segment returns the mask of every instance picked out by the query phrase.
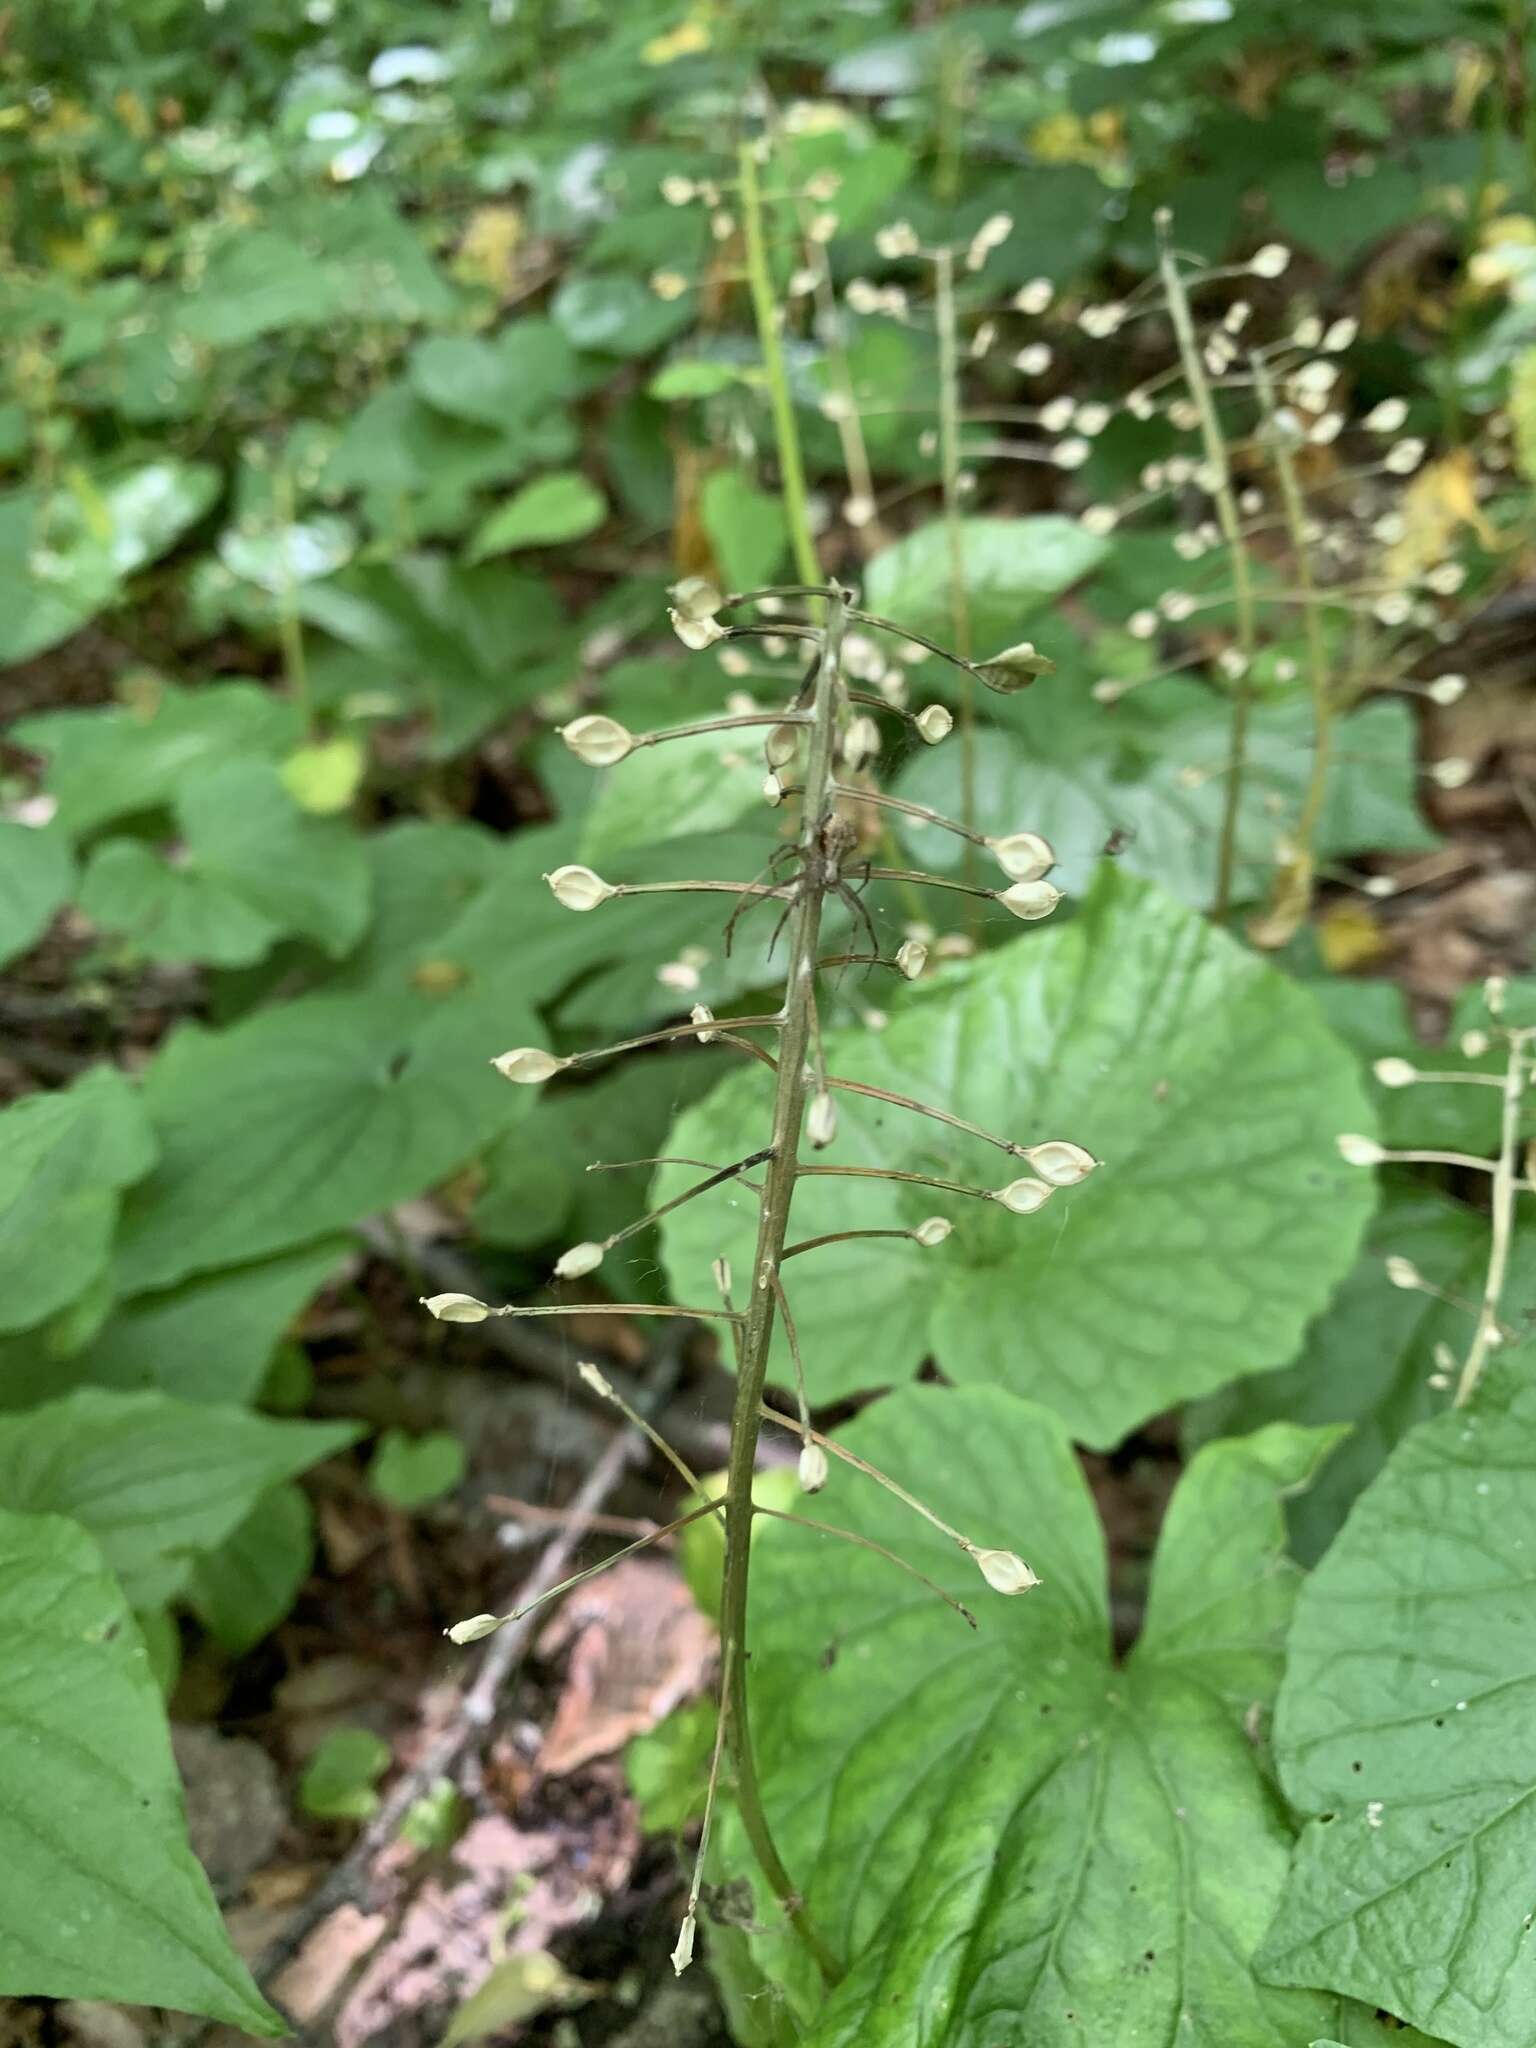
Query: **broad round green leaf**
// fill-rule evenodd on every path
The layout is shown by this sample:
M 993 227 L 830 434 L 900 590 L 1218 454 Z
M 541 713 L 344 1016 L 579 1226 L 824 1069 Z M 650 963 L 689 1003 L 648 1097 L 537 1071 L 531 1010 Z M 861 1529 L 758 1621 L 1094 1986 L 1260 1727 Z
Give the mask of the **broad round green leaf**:
M 0 821 L 0 967 L 28 950 L 44 934 L 57 911 L 68 901 L 75 882 L 74 865 L 67 839 L 57 825 L 31 827 L 18 822 Z
M 0 1782 L 0 1994 L 142 2002 L 203 2014 L 267 2037 L 284 2031 L 229 1943 L 208 1883 L 187 1845 L 181 1793 L 157 1685 L 124 1596 L 86 1530 L 63 1516 L 0 1513 Z
M 547 546 L 580 538 L 602 524 L 608 512 L 602 493 L 580 472 L 563 472 L 542 477 L 525 485 L 478 526 L 468 544 L 465 559 L 471 563 L 526 548 Z
M 1112 834 L 1125 841 L 1119 858 L 1126 869 L 1155 880 L 1196 908 L 1210 905 L 1215 882 L 1230 746 L 1230 707 L 1218 693 L 1194 683 L 1165 678 L 1109 708 L 1096 703 L 1073 676 L 1041 680 L 1008 704 L 1006 732 L 989 733 L 976 761 L 975 815 L 980 828 L 997 836 L 1027 828 L 1047 837 L 1062 864 L 1055 879 L 1070 890 L 1080 889 Z M 1379 700 L 1341 723 L 1315 849 L 1320 856 L 1429 847 L 1437 842 L 1415 809 L 1414 729 L 1406 705 Z M 1271 885 L 1286 827 L 1300 815 L 1313 754 L 1310 705 L 1294 697 L 1254 707 L 1237 844 L 1237 893 L 1246 901 L 1262 896 Z M 954 746 L 923 751 L 898 782 L 901 794 L 953 818 L 962 812 L 960 752 Z M 904 822 L 903 833 L 921 866 L 952 873 L 961 865 L 961 843 L 952 834 Z
M 20 1511 L 69 1514 L 92 1533 L 134 1604 L 149 1609 L 184 1592 L 196 1555 L 226 1541 L 263 1493 L 351 1442 L 359 1432 L 353 1424 L 279 1420 L 232 1408 L 180 1402 L 158 1393 L 125 1394 L 87 1387 L 21 1415 L 0 1416 L 0 1497 Z
M 1298 1575 L 1284 1560 L 1280 1495 L 1304 1482 L 1334 1434 L 1281 1427 L 1203 1453 L 1184 1478 L 1159 1549 L 1144 1636 L 1123 1668 L 1111 1661 L 1102 1531 L 1066 1433 L 1053 1414 L 998 1390 L 912 1388 L 878 1404 L 845 1433 L 851 1449 L 897 1479 L 975 1542 L 1015 1549 L 1040 1573 L 1040 1587 L 1009 1600 L 992 1592 L 959 1549 L 863 1475 L 838 1462 L 815 1513 L 891 1548 L 976 1610 L 977 1632 L 880 1557 L 780 1523 L 764 1529 L 753 1580 L 752 1706 L 770 1820 L 812 1917 L 850 1968 L 819 2014 L 804 1962 L 780 1932 L 757 1940 L 758 1957 L 807 2017 L 806 2048 L 989 2048 L 994 2041 L 1048 2048 L 1178 2040 L 1199 2048 L 1291 2048 L 1334 2023 L 1333 2001 L 1265 1989 L 1248 1966 L 1284 1879 L 1290 1837 L 1243 1721 L 1269 1702 Z M 760 1901 L 758 1918 L 782 1928 L 776 1908 Z
M 1110 542 L 1088 535 L 1076 521 L 1056 514 L 1025 518 L 975 517 L 959 522 L 967 599 L 976 650 L 982 654 L 1019 638 L 1013 628 L 1036 613 L 1042 604 L 1088 574 L 1109 552 Z M 875 555 L 866 567 L 863 603 L 868 610 L 948 643 L 952 637 L 951 552 L 944 522 L 931 521 Z
M 1035 1216 L 921 1187 L 828 1177 L 803 1180 L 796 1194 L 790 1239 L 861 1228 L 910 1228 L 933 1213 L 953 1219 L 954 1233 L 938 1248 L 875 1239 L 825 1247 L 792 1262 L 784 1278 L 815 1400 L 907 1379 L 930 1353 L 956 1382 L 1003 1384 L 1052 1406 L 1083 1441 L 1108 1446 L 1159 1409 L 1285 1360 L 1350 1265 L 1374 1198 L 1369 1179 L 1339 1162 L 1335 1134 L 1371 1125 L 1354 1065 L 1304 991 L 1151 886 L 1105 869 L 1074 921 L 1025 936 L 911 994 L 884 1032 L 829 1037 L 829 1070 L 954 1112 L 1008 1140 L 1073 1140 L 1104 1162 L 1082 1185 L 1057 1191 Z M 813 1161 L 906 1170 L 995 1190 L 1027 1169 L 1000 1151 L 898 1107 L 838 1094 L 838 1140 Z M 733 1183 L 678 1210 L 664 1225 L 665 1254 L 675 1299 L 711 1299 L 710 1261 L 724 1253 L 741 1274 L 751 1270 L 757 1203 Z M 733 1077 L 674 1126 L 668 1153 L 726 1164 L 764 1143 L 769 1078 L 752 1068 Z M 656 1198 L 669 1199 L 701 1175 L 673 1166 L 658 1176 Z M 790 1364 L 781 1350 L 775 1372 L 787 1384 Z
M 314 1560 L 314 1519 L 307 1495 L 293 1482 L 283 1482 L 262 1495 L 239 1524 L 219 1545 L 197 1558 L 188 1591 L 189 1605 L 223 1651 L 232 1656 L 244 1655 L 272 1631 L 290 1612 Z
M 450 1431 L 431 1431 L 415 1437 L 404 1430 L 392 1429 L 382 1434 L 369 1468 L 369 1480 L 376 1493 L 395 1507 L 409 1511 L 428 1504 L 450 1493 L 462 1480 L 466 1466 L 465 1444 Z
M 146 1076 L 144 1100 L 162 1145 L 162 1161 L 126 1210 L 118 1252 L 124 1285 L 140 1291 L 301 1244 L 422 1191 L 464 1163 L 526 1110 L 526 1091 L 507 1087 L 487 1064 L 510 1043 L 539 1043 L 541 1029 L 527 1011 L 516 968 L 502 959 L 500 976 L 473 972 L 441 996 L 405 993 L 307 998 L 256 1014 L 223 1033 L 183 1026 Z
M 1406 1436 L 1310 1579 L 1294 1617 L 1276 1720 L 1276 1750 L 1286 1796 L 1308 1820 L 1261 1966 L 1274 1981 L 1322 1985 L 1386 2007 L 1462 2048 L 1530 2048 L 1536 1997 L 1530 1872 L 1536 1857 L 1536 1684 L 1530 1655 L 1536 1627 L 1536 1358 L 1529 1347 L 1505 1357 L 1470 1409 L 1446 1411 Z

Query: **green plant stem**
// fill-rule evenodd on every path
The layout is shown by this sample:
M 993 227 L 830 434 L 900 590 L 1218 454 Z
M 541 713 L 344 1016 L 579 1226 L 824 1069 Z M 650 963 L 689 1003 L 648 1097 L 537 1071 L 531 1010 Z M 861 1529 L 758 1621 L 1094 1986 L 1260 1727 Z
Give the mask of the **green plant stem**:
M 1296 829 L 1297 854 L 1305 866 L 1308 899 L 1314 862 L 1313 845 L 1325 800 L 1332 753 L 1333 703 L 1332 682 L 1321 609 L 1309 558 L 1305 503 L 1292 452 L 1278 423 L 1278 407 L 1271 371 L 1257 353 L 1251 359 L 1257 397 L 1272 430 L 1272 450 L 1280 486 L 1286 527 L 1295 555 L 1296 580 L 1303 595 L 1303 620 L 1307 652 L 1307 672 L 1313 710 L 1313 754 L 1307 789 Z
M 1499 1310 L 1513 1233 L 1519 1179 L 1517 1161 L 1520 1145 L 1520 1115 L 1528 1068 L 1527 1045 L 1536 1039 L 1536 1029 L 1512 1032 L 1504 1087 L 1499 1156 L 1495 1167 L 1491 1195 L 1491 1247 L 1482 1300 L 1473 1340 L 1460 1374 L 1454 1400 L 1457 1407 L 1467 1406 L 1475 1393 L 1490 1349 L 1500 1340 Z
M 1184 283 L 1164 228 L 1161 234 L 1160 270 L 1186 381 L 1198 413 L 1206 460 L 1211 469 L 1210 491 L 1231 563 L 1239 649 L 1244 661 L 1244 673 L 1233 682 L 1229 764 L 1219 842 L 1213 913 L 1219 922 L 1229 914 L 1234 881 L 1238 826 L 1246 760 L 1247 735 L 1251 698 L 1251 665 L 1257 645 L 1257 621 L 1251 569 L 1232 481 L 1227 444 L 1204 365 Z
M 960 450 L 959 368 L 953 251 L 943 246 L 935 254 L 935 305 L 939 359 L 939 430 L 943 515 L 948 559 L 949 605 L 954 654 L 958 656 L 964 674 L 960 689 L 961 783 L 960 824 L 968 838 L 975 833 L 976 753 L 974 678 L 968 668 L 972 647 L 959 496 Z M 974 882 L 975 857 L 968 844 L 963 863 L 964 878 Z M 968 919 L 974 931 L 979 919 L 973 910 Z
M 798 1150 L 805 1102 L 824 885 L 815 855 L 829 803 L 839 704 L 840 658 L 845 612 L 842 592 L 834 587 L 827 596 L 823 650 L 815 681 L 812 728 L 803 790 L 800 847 L 805 858 L 789 925 L 789 949 L 771 1136 L 772 1156 L 766 1169 L 748 1308 L 741 1341 L 726 1482 L 720 1628 L 729 1659 L 725 1711 L 736 1778 L 737 1805 L 754 1854 L 776 1896 L 829 1983 L 841 1976 L 841 1965 L 805 1912 L 803 1902 L 776 1849 L 762 1800 L 755 1763 L 747 1696 L 750 1542 L 754 1508 L 752 1493 L 762 1402 L 777 1303 L 777 1283 L 798 1169 Z
M 291 475 L 285 463 L 279 462 L 274 478 L 274 502 L 282 526 L 280 554 L 281 571 L 278 598 L 278 630 L 287 678 L 309 736 L 314 734 L 307 666 L 297 602 L 297 589 L 289 547 L 295 516 L 295 500 Z
M 804 584 L 820 585 L 821 572 L 811 531 L 804 468 L 784 358 L 777 306 L 768 260 L 755 144 L 749 139 L 739 149 L 740 187 L 748 280 L 769 394 L 780 472 L 781 495 L 797 572 Z

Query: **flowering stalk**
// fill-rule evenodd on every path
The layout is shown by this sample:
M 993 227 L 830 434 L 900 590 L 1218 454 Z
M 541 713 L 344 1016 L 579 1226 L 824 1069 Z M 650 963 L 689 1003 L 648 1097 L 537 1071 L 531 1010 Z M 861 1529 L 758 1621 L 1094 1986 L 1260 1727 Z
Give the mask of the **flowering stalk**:
M 1492 1237 L 1489 1262 L 1472 1344 L 1460 1373 L 1455 1396 L 1455 1405 L 1464 1407 L 1474 1395 L 1490 1350 L 1500 1341 L 1499 1307 L 1506 1275 L 1519 1187 L 1518 1155 L 1520 1111 L 1530 1065 L 1529 1047 L 1536 1042 L 1536 1030 L 1518 1030 L 1511 1033 L 1504 1085 L 1499 1154 L 1491 1188 L 1491 1219 Z
M 739 151 L 740 183 L 748 280 L 769 393 L 780 469 L 781 491 L 797 573 L 806 585 L 819 585 L 821 574 L 811 533 L 804 469 L 784 359 L 778 309 L 773 290 L 767 252 L 756 143 L 748 139 Z

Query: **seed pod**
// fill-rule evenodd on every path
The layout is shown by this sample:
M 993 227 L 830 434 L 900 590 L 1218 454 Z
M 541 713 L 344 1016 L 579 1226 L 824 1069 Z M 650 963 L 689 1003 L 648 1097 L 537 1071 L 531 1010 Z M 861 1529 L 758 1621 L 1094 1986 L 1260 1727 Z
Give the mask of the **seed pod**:
M 1021 1215 L 1032 1214 L 1042 1207 L 1055 1190 L 1048 1183 L 1029 1177 L 1022 1177 L 991 1193 L 991 1197 L 1013 1213 Z
M 1014 881 L 1033 882 L 1042 879 L 1056 863 L 1053 847 L 1040 835 L 1026 830 L 987 840 L 989 847 L 1007 875 Z
M 593 1241 L 583 1241 L 570 1248 L 561 1255 L 554 1268 L 555 1277 L 562 1279 L 576 1279 L 584 1277 L 597 1269 L 604 1257 L 604 1246 Z
M 1262 246 L 1249 261 L 1248 268 L 1251 274 L 1267 279 L 1276 279 L 1283 275 L 1289 266 L 1291 252 L 1283 243 L 1271 242 Z
M 706 1044 L 715 1042 L 720 1036 L 718 1029 L 708 1028 L 715 1024 L 715 1017 L 713 1012 L 707 1005 L 700 1003 L 694 1005 L 690 1012 L 690 1021 L 701 1028 L 695 1033 L 699 1043 Z
M 808 1107 L 805 1120 L 806 1135 L 812 1146 L 820 1150 L 830 1144 L 836 1136 L 838 1120 L 836 1106 L 830 1093 L 823 1089 L 813 1096 Z
M 726 638 L 726 632 L 712 615 L 692 620 L 676 608 L 670 608 L 668 615 L 676 635 L 683 645 L 693 651 L 702 651 Z
M 732 1283 L 732 1270 L 729 1260 L 723 1256 L 717 1256 L 712 1263 L 712 1273 L 718 1293 L 724 1298 L 729 1296 Z
M 712 618 L 720 609 L 724 601 L 720 591 L 704 577 L 690 576 L 682 579 L 670 589 L 674 610 L 690 623 Z
M 494 1068 L 505 1079 L 522 1084 L 540 1084 L 567 1068 L 572 1063 L 538 1047 L 518 1047 L 503 1054 L 490 1061 Z
M 843 738 L 842 751 L 844 762 L 850 770 L 856 771 L 867 761 L 876 757 L 880 750 L 880 735 L 878 726 L 872 717 L 860 715 L 850 719 Z
M 1000 1549 L 973 1549 L 970 1553 L 989 1586 L 1003 1595 L 1017 1595 L 1038 1586 L 1041 1582 L 1031 1568 L 1013 1552 Z
M 556 898 L 565 908 L 577 911 L 590 911 L 619 893 L 614 887 L 606 883 L 588 867 L 577 864 L 566 864 L 543 876 Z
M 1336 1145 L 1340 1156 L 1351 1165 L 1366 1167 L 1381 1164 L 1386 1155 L 1382 1147 L 1375 1141 L 1365 1136 L 1346 1132 L 1337 1136 Z
M 799 728 L 792 724 L 781 724 L 770 729 L 765 744 L 765 755 L 772 768 L 777 769 L 793 762 L 798 746 Z
M 798 1461 L 798 1478 L 801 1489 L 808 1494 L 818 1493 L 826 1486 L 829 1475 L 829 1463 L 826 1453 L 820 1445 L 808 1440 L 803 1444 Z
M 1410 1085 L 1418 1079 L 1418 1070 L 1407 1060 L 1395 1057 L 1387 1057 L 1375 1061 L 1373 1068 L 1374 1076 L 1381 1085 L 1395 1089 Z
M 995 899 L 1018 918 L 1027 921 L 1036 921 L 1049 916 L 1061 900 L 1061 892 L 1050 883 L 1042 879 L 1015 882 L 1008 889 L 995 893 Z
M 953 1225 L 946 1217 L 932 1216 L 922 1221 L 910 1234 L 922 1247 L 933 1248 L 944 1242 L 953 1230 Z
M 588 765 L 606 767 L 622 761 L 632 750 L 635 744 L 633 735 L 618 721 L 604 715 L 586 715 L 559 729 L 560 735 L 571 752 Z
M 488 1319 L 492 1312 L 486 1304 L 467 1294 L 446 1291 L 430 1297 L 419 1298 L 421 1303 L 435 1319 L 455 1323 L 476 1323 Z
M 691 1907 L 685 1914 L 674 1949 L 670 1958 L 676 1976 L 680 1977 L 693 1961 L 696 1918 Z
M 446 1636 L 456 1644 L 462 1646 L 480 1640 L 494 1632 L 501 1624 L 500 1618 L 492 1614 L 482 1613 L 454 1624 L 445 1631 Z
M 952 731 L 954 722 L 952 714 L 941 704 L 931 704 L 915 717 L 914 723 L 922 739 L 930 745 L 939 743 Z
M 579 1378 L 595 1392 L 606 1398 L 612 1395 L 612 1385 L 597 1365 L 589 1361 L 580 1361 L 577 1367 Z
M 786 793 L 784 783 L 776 772 L 770 772 L 765 778 L 762 785 L 762 793 L 765 801 L 772 807 L 777 808 L 783 801 Z
M 1077 1185 L 1100 1164 L 1091 1153 L 1069 1141 L 1047 1141 L 1026 1150 L 1024 1156 L 1042 1179 L 1055 1188 Z
M 917 980 L 924 971 L 928 958 L 929 950 L 926 943 L 917 939 L 908 939 L 896 950 L 895 963 L 902 976 L 908 980 Z
M 1424 1284 L 1422 1275 L 1412 1261 L 1402 1255 L 1389 1255 L 1385 1261 L 1387 1278 L 1393 1287 L 1404 1290 L 1420 1289 Z

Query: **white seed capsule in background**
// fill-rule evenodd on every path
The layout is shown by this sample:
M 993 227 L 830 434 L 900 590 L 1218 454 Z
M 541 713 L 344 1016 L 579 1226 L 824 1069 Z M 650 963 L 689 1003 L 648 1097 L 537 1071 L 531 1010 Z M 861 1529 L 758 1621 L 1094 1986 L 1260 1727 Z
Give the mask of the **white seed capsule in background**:
M 557 901 L 564 907 L 576 911 L 590 911 L 619 893 L 589 868 L 578 864 L 566 864 L 545 875 L 545 879 Z
M 715 1042 L 721 1036 L 717 1029 L 707 1028 L 714 1025 L 716 1021 L 713 1011 L 707 1005 L 700 1003 L 693 1006 L 690 1012 L 690 1021 L 700 1028 L 696 1034 L 699 1043 L 706 1044 Z
M 1061 891 L 1043 879 L 1015 882 L 1008 889 L 995 893 L 995 899 L 1015 916 L 1026 921 L 1034 921 L 1048 917 L 1061 901 Z
M 446 1292 L 418 1299 L 434 1318 L 447 1322 L 464 1323 L 476 1323 L 488 1319 L 492 1312 L 488 1305 L 464 1293 Z
M 1046 1141 L 1027 1150 L 1024 1156 L 1040 1177 L 1054 1187 L 1067 1187 L 1077 1185 L 1096 1169 L 1100 1162 L 1084 1148 L 1069 1141 Z
M 605 1255 L 603 1246 L 593 1241 L 583 1241 L 568 1249 L 555 1264 L 554 1273 L 558 1279 L 575 1279 L 584 1277 L 597 1269 Z
M 1021 831 L 1004 836 L 988 839 L 987 844 L 1006 874 L 1014 881 L 1030 882 L 1042 879 L 1056 863 L 1056 856 L 1049 842 L 1037 833 Z
M 991 1193 L 991 1198 L 1015 1214 L 1024 1215 L 1035 1213 L 1047 1202 L 1055 1190 L 1043 1180 L 1027 1177 L 1022 1177 Z
M 1481 1030 L 1472 1029 L 1464 1033 L 1459 1042 L 1459 1048 L 1463 1056 L 1469 1059 L 1481 1058 L 1488 1052 L 1490 1044 L 1489 1036 Z
M 1413 1084 L 1418 1078 L 1418 1070 L 1407 1060 L 1395 1057 L 1386 1057 L 1375 1061 L 1373 1068 L 1374 1076 L 1380 1084 L 1389 1088 L 1400 1088 Z
M 1447 707 L 1459 701 L 1467 690 L 1467 677 L 1458 673 L 1448 673 L 1435 678 L 1427 685 L 1425 693 L 1431 701 L 1440 706 Z
M 1000 1549 L 973 1549 L 970 1553 L 989 1586 L 1003 1595 L 1017 1595 L 1036 1587 L 1042 1582 L 1026 1563 L 1013 1552 Z
M 1250 259 L 1247 267 L 1251 274 L 1267 279 L 1276 279 L 1283 275 L 1289 266 L 1291 253 L 1285 245 L 1275 242 L 1264 244 Z
M 482 1613 L 451 1625 L 444 1633 L 454 1644 L 462 1646 L 480 1640 L 496 1631 L 501 1625 L 501 1618 L 489 1613 Z
M 1343 1161 L 1355 1166 L 1367 1167 L 1381 1164 L 1386 1155 L 1382 1147 L 1375 1141 L 1365 1136 L 1346 1132 L 1336 1138 L 1337 1149 Z
M 712 1273 L 718 1293 L 724 1298 L 729 1298 L 732 1282 L 732 1270 L 729 1260 L 723 1256 L 717 1256 L 712 1263 Z
M 762 795 L 769 805 L 776 808 L 783 802 L 786 792 L 784 784 L 776 772 L 770 772 L 764 779 L 762 786 Z
M 906 980 L 916 980 L 921 976 L 926 966 L 930 951 L 926 943 L 917 939 L 908 939 L 896 950 L 895 965 Z
M 805 1130 L 810 1143 L 819 1149 L 829 1145 L 836 1136 L 838 1120 L 836 1106 L 829 1091 L 821 1090 L 813 1096 L 808 1107 L 805 1120 Z
M 1393 1287 L 1404 1290 L 1415 1290 L 1423 1287 L 1423 1277 L 1412 1261 L 1402 1255 L 1389 1255 L 1385 1261 L 1387 1278 Z
M 807 1494 L 819 1493 L 826 1485 L 829 1475 L 829 1462 L 823 1447 L 808 1440 L 803 1446 L 799 1455 L 797 1471 L 800 1488 Z
M 670 608 L 668 616 L 677 637 L 690 651 L 702 651 L 726 638 L 726 632 L 714 617 L 690 618 L 676 608 Z
M 874 719 L 866 715 L 859 715 L 850 720 L 843 738 L 842 749 L 843 759 L 850 770 L 856 771 L 867 761 L 877 757 L 880 751 L 880 732 Z
M 1382 400 L 1366 414 L 1362 423 L 1367 430 L 1383 433 L 1396 433 L 1405 423 L 1408 416 L 1407 402 L 1398 396 Z
M 538 1047 L 520 1047 L 509 1050 L 490 1061 L 494 1068 L 504 1079 L 521 1084 L 539 1084 L 569 1067 L 571 1062 Z
M 593 714 L 581 717 L 557 730 L 570 751 L 588 765 L 606 767 L 622 761 L 633 749 L 635 742 L 632 734 L 618 721 L 604 715 Z
M 937 704 L 931 704 L 916 716 L 914 722 L 922 739 L 930 745 L 939 743 L 952 731 L 954 722 L 952 715 L 945 706 Z
M 771 766 L 776 769 L 787 765 L 794 759 L 798 745 L 800 728 L 792 724 L 781 724 L 771 729 L 765 742 L 765 755 Z
M 948 1219 L 938 1216 L 933 1216 L 926 1219 L 913 1229 L 911 1235 L 922 1247 L 933 1248 L 944 1242 L 952 1232 L 954 1226 Z

